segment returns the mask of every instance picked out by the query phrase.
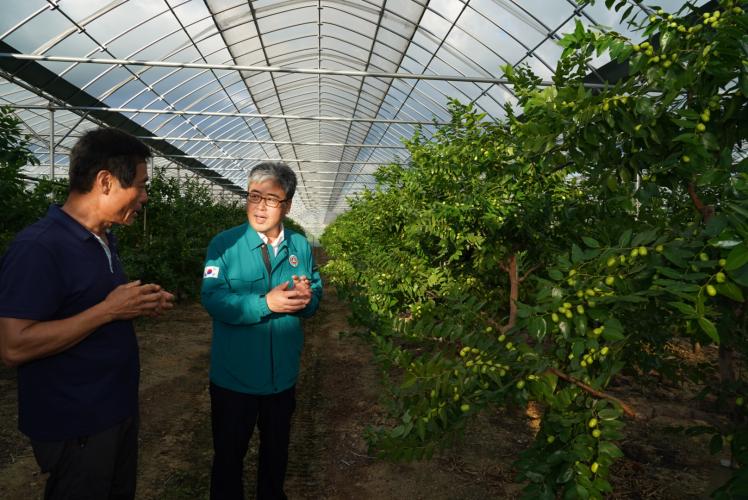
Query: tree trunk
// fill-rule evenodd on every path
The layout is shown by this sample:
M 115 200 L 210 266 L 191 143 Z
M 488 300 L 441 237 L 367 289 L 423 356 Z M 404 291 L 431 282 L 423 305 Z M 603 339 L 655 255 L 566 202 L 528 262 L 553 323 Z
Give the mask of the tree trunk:
M 736 381 L 736 374 L 734 354 L 734 350 L 724 344 L 720 344 L 719 349 L 719 364 L 720 380 L 723 386 Z

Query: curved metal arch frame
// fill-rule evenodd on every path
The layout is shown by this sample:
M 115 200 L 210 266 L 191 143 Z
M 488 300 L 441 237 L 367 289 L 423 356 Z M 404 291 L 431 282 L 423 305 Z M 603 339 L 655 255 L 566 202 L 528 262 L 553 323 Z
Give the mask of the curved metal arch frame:
M 506 93 L 497 95 L 491 91 L 500 83 L 474 84 L 476 92 L 471 92 L 466 85 L 449 81 L 438 85 L 427 81 L 406 82 L 381 78 L 381 84 L 368 86 L 364 77 L 297 77 L 269 73 L 274 99 L 257 101 L 253 92 L 265 90 L 248 88 L 245 74 L 220 73 L 217 69 L 187 72 L 182 68 L 167 71 L 148 84 L 146 71 L 123 67 L 130 75 L 101 94 L 106 98 L 123 91 L 133 81 L 140 88 L 119 107 L 121 112 L 156 132 L 171 132 L 201 138 L 199 143 L 189 145 L 187 155 L 199 155 L 215 164 L 237 161 L 237 153 L 262 151 L 280 157 L 282 151 L 304 147 L 306 153 L 323 144 L 318 140 L 323 129 L 327 136 L 336 138 L 337 163 L 348 171 L 338 169 L 333 181 L 308 179 L 310 183 L 332 182 L 331 191 L 340 193 L 353 182 L 339 177 L 357 175 L 350 167 L 385 161 L 390 150 L 364 146 L 368 142 L 393 141 L 398 132 L 405 135 L 413 130 L 412 120 L 394 120 L 399 117 L 423 119 L 427 110 L 445 113 L 447 108 L 439 99 L 456 93 L 476 103 L 485 96 L 500 109 L 506 95 L 511 96 L 511 90 L 504 85 Z M 554 30 L 544 24 L 516 0 L 506 0 L 544 27 L 547 35 L 533 48 L 465 1 L 461 3 L 461 11 L 452 21 L 425 3 L 420 11 L 433 14 L 450 23 L 448 33 L 439 40 L 426 26 L 400 15 L 385 3 L 363 0 L 354 8 L 341 0 L 326 0 L 324 8 L 356 18 L 372 27 L 374 34 L 362 39 L 369 47 L 360 47 L 366 58 L 344 53 L 337 43 L 349 42 L 329 33 L 324 35 L 334 42 L 331 47 L 322 47 L 319 28 L 316 46 L 304 51 L 279 51 L 271 60 L 291 64 L 320 64 L 323 59 L 347 68 L 374 67 L 373 58 L 377 57 L 399 68 L 406 62 L 419 62 L 409 58 L 409 46 L 419 47 L 431 54 L 423 69 L 424 74 L 436 62 L 464 75 L 470 67 L 485 70 L 478 61 L 452 43 L 448 34 L 457 30 L 500 60 L 507 61 L 502 55 L 460 25 L 459 20 L 465 11 L 480 15 L 522 47 L 524 54 L 517 64 L 533 56 L 545 67 L 550 69 L 549 63 L 537 52 L 541 45 L 557 37 L 557 30 L 571 19 L 581 17 L 594 24 L 594 18 L 574 0 L 566 0 L 574 12 Z M 76 23 L 54 0 L 48 0 L 48 6 L 38 9 L 6 31 L 5 37 L 45 10 L 59 10 L 72 25 L 37 49 L 44 54 L 75 33 L 83 33 L 98 46 L 91 53 L 108 52 L 108 45 L 163 15 L 169 14 L 180 26 L 132 52 L 137 54 L 173 36 L 184 36 L 186 40 L 171 51 L 170 58 L 193 50 L 195 61 L 206 61 L 230 47 L 225 45 L 210 52 L 202 51 L 201 42 L 220 35 L 232 27 L 220 28 L 217 23 L 193 34 L 188 28 L 216 17 L 209 7 L 186 25 L 176 10 L 190 1 L 185 0 L 149 14 L 148 18 L 115 35 L 102 45 L 86 31 L 86 26 L 123 4 L 113 2 Z M 268 34 L 281 31 L 289 26 L 262 31 L 262 21 L 289 12 L 300 4 L 293 2 L 284 2 L 277 6 L 255 10 L 250 3 L 252 23 L 266 63 L 270 64 L 267 48 L 295 45 L 289 38 L 266 45 Z M 402 37 L 404 48 L 395 48 L 377 36 L 380 29 L 397 36 L 382 20 L 386 15 L 413 25 L 412 37 Z M 128 106 L 143 98 L 147 107 L 160 106 L 197 112 L 147 117 L 146 109 L 128 111 Z M 64 130 L 61 144 L 92 111 L 80 108 L 65 118 L 58 112 Z M 323 107 L 327 113 L 354 116 L 389 117 L 393 120 L 349 121 L 324 121 Z M 232 144 L 212 137 L 253 136 L 256 143 Z M 79 90 L 85 91 L 116 68 L 112 66 L 92 79 Z M 417 33 L 438 44 L 434 51 L 415 40 Z M 319 118 L 316 123 L 291 120 L 316 111 Z M 285 156 L 300 169 L 307 155 Z M 254 114 L 240 111 L 259 102 L 264 111 Z M 328 206 L 339 206 L 342 200 L 331 193 Z M 169 81 L 179 79 L 167 89 L 158 88 L 160 83 Z M 347 28 L 325 18 L 325 23 L 342 30 Z M 450 58 L 467 64 L 461 68 L 450 63 Z M 59 74 L 60 78 L 76 68 L 76 63 Z M 317 144 L 301 144 L 314 138 L 316 129 Z M 319 27 L 321 0 L 316 1 Z M 315 25 L 311 21 L 294 24 L 305 27 Z M 393 52 L 384 53 L 377 49 L 378 44 Z M 443 49 L 449 52 L 450 57 L 443 57 L 438 52 Z M 37 119 L 44 120 L 43 112 L 34 113 Z M 316 2 L 304 2 L 312 11 Z M 302 36 L 298 40 L 313 40 L 313 36 Z M 434 128 L 428 125 L 423 127 L 427 134 Z
M 338 80 L 331 79 L 328 85 L 341 91 L 347 92 L 349 87 L 350 88 L 354 86 L 350 85 L 337 85 Z M 422 94 L 428 98 L 432 101 L 433 105 L 441 107 L 442 105 L 426 94 Z M 295 88 L 314 87 L 313 82 L 308 84 L 300 85 Z M 427 105 L 414 98 L 414 100 L 424 107 L 427 107 Z M 420 119 L 429 120 L 431 117 L 424 117 L 422 115 Z M 369 95 L 368 91 L 362 90 L 363 94 Z M 377 116 L 374 112 L 371 116 Z M 446 94 L 441 94 L 444 95 L 446 98 Z M 446 108 L 443 109 L 446 111 Z
M 191 43 L 186 43 L 165 56 L 167 60 L 185 50 L 192 45 L 201 57 L 196 59 L 199 60 L 207 61 L 207 57 L 213 54 L 203 55 L 197 44 L 200 40 L 194 41 L 187 31 L 186 26 L 182 24 L 178 17 L 174 12 L 173 7 L 169 5 L 168 10 L 159 13 L 132 27 L 109 40 L 107 44 L 111 43 L 115 40 L 143 26 L 154 19 L 168 11 L 170 11 L 182 28 L 183 33 L 187 36 Z M 142 82 L 144 86 L 142 90 L 126 102 L 130 102 L 143 92 L 150 91 L 156 93 L 153 87 L 157 82 L 167 78 L 172 75 L 178 73 L 180 69 L 176 69 L 168 73 L 156 82 L 150 85 L 140 79 L 140 75 L 144 74 L 149 68 L 145 68 L 138 74 L 133 76 Z M 175 30 L 165 35 L 142 47 L 128 56 L 131 57 L 161 41 L 181 31 Z M 183 80 L 177 85 L 165 93 L 161 94 L 157 93 L 157 97 L 152 102 L 162 100 L 168 103 L 166 96 L 169 92 L 175 90 L 193 78 L 187 80 Z M 207 16 L 189 23 L 192 25 L 205 21 L 207 19 L 213 19 L 212 16 Z M 208 39 L 221 33 L 217 29 L 216 32 L 206 36 L 203 40 Z M 211 71 L 215 78 L 219 83 L 222 77 L 216 76 L 215 71 Z M 224 90 L 230 102 L 234 102 L 230 94 Z M 254 131 L 250 124 L 246 124 L 255 137 Z M 175 105 L 182 99 L 177 99 L 171 106 Z M 115 92 L 111 91 L 104 95 L 111 95 Z M 127 82 L 126 80 L 119 85 L 124 86 Z M 200 72 L 192 78 L 198 77 L 202 72 Z M 235 106 L 237 111 L 241 109 L 239 106 Z M 166 123 L 160 126 L 157 130 L 166 125 Z M 169 121 L 173 120 L 176 117 L 172 117 Z M 188 2 L 183 2 L 182 5 Z
M 338 9 L 342 11 L 346 13 L 346 14 L 355 16 L 356 15 L 350 12 L 346 11 L 343 9 Z M 382 12 L 386 11 L 392 14 L 397 16 L 398 15 L 392 12 L 387 9 L 382 9 Z M 364 18 L 360 18 L 365 22 L 369 22 L 369 20 Z M 442 61 L 446 64 L 453 68 L 455 68 L 445 61 Z M 424 29 L 423 27 L 419 27 L 416 25 L 417 30 L 418 29 Z M 387 60 L 387 58 L 381 55 L 378 56 L 381 57 L 386 60 Z M 411 43 L 415 43 L 412 39 L 408 42 Z M 374 53 L 373 49 L 372 49 L 368 52 L 373 53 Z M 345 27 L 337 25 L 340 27 L 344 29 L 345 29 Z M 272 15 L 277 15 L 280 13 L 275 13 Z M 381 40 L 377 41 L 384 44 Z M 500 107 L 500 102 L 499 104 L 498 101 L 496 102 Z M 330 34 L 325 36 L 330 37 Z M 335 24 L 333 23 L 326 23 L 329 24 Z M 398 34 L 396 33 L 392 33 L 396 35 Z M 346 42 L 350 43 L 352 42 L 348 41 Z M 358 17 L 360 17 L 361 16 L 356 16 Z M 430 35 L 434 36 L 433 34 Z M 461 90 L 460 93 L 462 93 Z M 440 93 L 444 94 L 441 92 L 440 92 Z M 436 11 L 431 11 L 434 12 Z
M 577 5 L 572 15 L 561 23 L 555 30 L 551 30 L 535 16 L 534 16 L 525 9 L 517 4 L 516 0 L 509 0 L 517 7 L 521 9 L 522 11 L 549 31 L 546 37 L 538 43 L 536 47 L 531 50 L 533 51 L 527 51 L 524 57 L 519 60 L 514 66 L 521 64 L 525 58 L 529 56 L 551 37 L 554 36 L 558 29 L 565 24 L 577 14 L 577 9 L 583 8 L 579 5 Z M 476 104 L 480 98 L 488 94 L 489 90 L 495 85 L 491 84 L 479 94 L 473 99 L 469 102 Z M 462 13 L 461 11 L 460 15 L 456 16 L 453 24 L 450 30 L 456 25 Z M 465 8 L 467 8 L 468 4 L 464 4 L 463 13 Z M 407 101 L 407 97 L 401 101 L 402 102 Z M 494 23 L 496 27 L 500 29 L 498 25 Z M 601 77 L 599 81 L 604 81 Z M 526 45 L 522 44 L 523 48 Z M 570 2 L 572 0 L 566 0 Z M 511 95 L 514 95 L 512 91 Z M 438 51 L 437 49 L 434 54 Z M 506 33 L 503 29 L 502 31 Z
M 14 74 L 8 74 L 4 70 L 0 70 L 0 75 L 8 81 L 31 94 L 35 94 L 46 101 L 55 103 L 65 109 L 66 103 L 61 100 L 57 97 L 49 94 L 44 90 L 17 79 Z M 209 181 L 214 182 L 225 189 L 229 187 L 229 185 L 223 176 L 206 167 L 201 167 L 194 165 L 184 164 L 184 169 L 192 171 L 203 171 L 200 175 Z M 71 115 L 79 114 L 80 118 L 78 121 L 88 120 L 98 126 L 102 127 L 109 126 L 109 124 L 90 114 L 89 111 L 82 110 L 82 112 L 73 111 Z M 33 109 L 44 109 L 44 106 L 22 106 L 28 111 L 33 111 Z M 234 188 L 228 188 L 235 193 L 241 194 L 241 190 Z M 44 143 L 44 138 L 41 138 L 41 143 Z

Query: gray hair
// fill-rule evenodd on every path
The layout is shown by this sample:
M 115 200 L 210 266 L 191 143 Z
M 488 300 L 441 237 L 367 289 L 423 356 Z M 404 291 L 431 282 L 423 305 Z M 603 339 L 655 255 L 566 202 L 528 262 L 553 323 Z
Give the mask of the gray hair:
M 291 200 L 294 196 L 297 183 L 297 179 L 295 173 L 287 164 L 280 162 L 262 162 L 252 168 L 249 175 L 248 184 L 255 183 L 260 183 L 269 180 L 273 181 L 280 185 L 284 192 L 287 200 Z

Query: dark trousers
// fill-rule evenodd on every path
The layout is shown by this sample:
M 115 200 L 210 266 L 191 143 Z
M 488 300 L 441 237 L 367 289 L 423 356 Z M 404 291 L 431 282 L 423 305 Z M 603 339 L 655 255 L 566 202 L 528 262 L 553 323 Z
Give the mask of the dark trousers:
M 92 435 L 56 442 L 30 441 L 37 462 L 43 473 L 49 472 L 44 495 L 45 500 L 132 500 L 135 496 L 137 462 L 138 418 L 132 417 L 113 427 Z
M 287 498 L 283 489 L 288 459 L 288 450 L 291 418 L 295 408 L 295 387 L 273 395 L 255 395 L 240 393 L 223 388 L 210 383 L 212 429 L 214 450 L 212 470 L 210 498 L 214 500 L 244 500 L 243 483 L 243 462 L 256 423 L 260 433 L 259 460 L 256 491 L 258 500 L 283 500 Z

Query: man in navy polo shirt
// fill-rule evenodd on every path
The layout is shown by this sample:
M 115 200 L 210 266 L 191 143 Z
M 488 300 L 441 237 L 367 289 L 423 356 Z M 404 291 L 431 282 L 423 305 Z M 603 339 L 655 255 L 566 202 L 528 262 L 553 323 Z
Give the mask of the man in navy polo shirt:
M 41 471 L 50 473 L 45 490 L 45 499 L 134 499 L 137 457 L 139 357 L 132 319 L 144 315 L 154 315 L 172 306 L 173 296 L 156 285 L 127 282 L 117 252 L 116 241 L 108 229 L 114 224 L 131 224 L 146 200 L 148 148 L 136 138 L 115 129 L 96 129 L 83 135 L 70 153 L 70 192 L 64 206 L 51 206 L 46 216 L 19 233 L 0 262 L 0 355 L 5 365 L 18 367 L 19 429 L 28 436 Z

